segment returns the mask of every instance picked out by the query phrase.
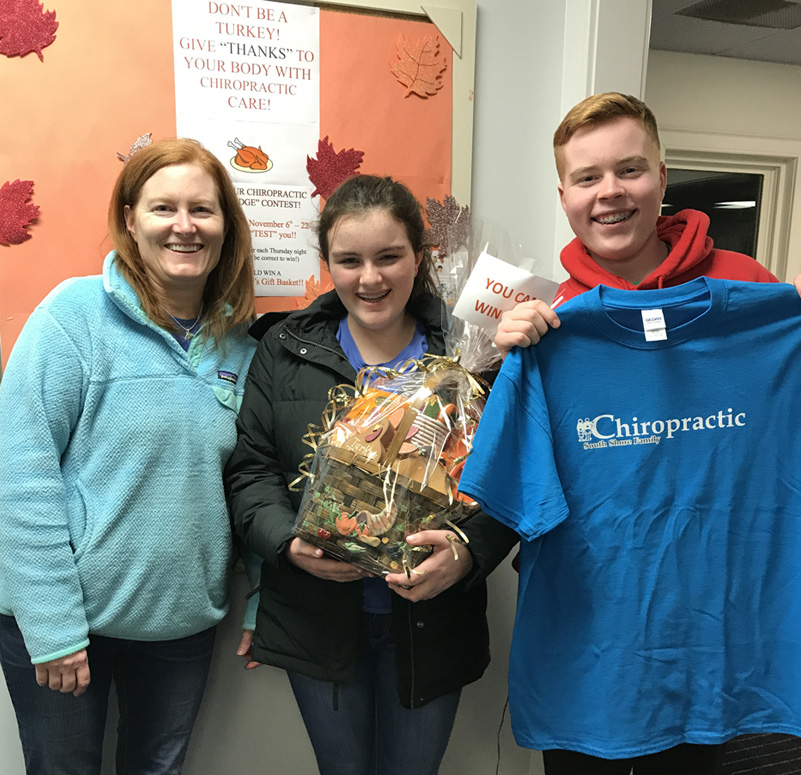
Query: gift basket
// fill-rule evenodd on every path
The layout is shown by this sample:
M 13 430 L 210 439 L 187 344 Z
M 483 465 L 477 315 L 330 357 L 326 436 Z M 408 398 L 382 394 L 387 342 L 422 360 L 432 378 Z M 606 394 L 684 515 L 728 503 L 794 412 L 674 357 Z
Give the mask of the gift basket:
M 408 576 L 433 550 L 428 546 L 412 546 L 405 541 L 408 535 L 423 530 L 449 527 L 455 532 L 448 535 L 456 557 L 456 543 L 468 542 L 457 524 L 479 506 L 458 491 L 459 478 L 479 423 L 488 387 L 479 376 L 501 361 L 491 335 L 480 326 L 452 316 L 452 310 L 481 252 L 466 208 L 460 208 L 451 200 L 438 209 L 449 221 L 445 223 L 429 210 L 442 304 L 447 356 L 428 356 L 393 369 L 367 367 L 358 374 L 355 386 L 341 385 L 331 389 L 321 426 L 310 426 L 304 440 L 313 450 L 301 467 L 301 477 L 292 484 L 295 490 L 305 479 L 305 487 L 294 534 L 323 549 L 327 555 L 354 564 L 377 576 L 404 571 Z
M 330 556 L 355 564 L 376 575 L 405 571 L 408 575 L 431 551 L 429 547 L 408 545 L 405 540 L 409 533 L 455 525 L 477 505 L 458 492 L 458 480 L 483 409 L 485 386 L 452 358 L 429 356 L 422 360 L 409 362 L 396 370 L 366 368 L 360 372 L 355 389 L 340 385 L 330 392 L 328 410 L 320 428 L 312 428 L 304 438 L 315 450 L 307 472 L 308 479 L 294 534 L 323 549 Z

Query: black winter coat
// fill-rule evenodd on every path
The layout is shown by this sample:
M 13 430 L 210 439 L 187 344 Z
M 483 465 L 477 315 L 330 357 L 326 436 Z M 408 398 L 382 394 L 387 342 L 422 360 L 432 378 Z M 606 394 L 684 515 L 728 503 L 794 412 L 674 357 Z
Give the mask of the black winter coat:
M 253 658 L 257 661 L 336 683 L 354 680 L 362 596 L 361 581 L 344 583 L 322 580 L 287 562 L 284 552 L 293 537 L 293 529 L 302 494 L 289 491 L 287 485 L 298 477 L 298 465 L 310 449 L 300 441 L 309 423 L 319 423 L 331 386 L 354 381 L 356 374 L 337 342 L 336 331 L 346 311 L 333 290 L 274 325 L 262 338 L 251 365 L 238 422 L 239 439 L 225 473 L 235 531 L 263 561 Z M 470 538 L 475 566 L 468 579 L 430 600 L 414 603 L 392 594 L 399 699 L 405 708 L 417 707 L 480 678 L 490 660 L 484 576 L 508 553 L 517 535 L 482 513 L 463 528 Z M 412 313 L 425 325 L 429 352 L 444 353 L 439 300 L 428 296 Z

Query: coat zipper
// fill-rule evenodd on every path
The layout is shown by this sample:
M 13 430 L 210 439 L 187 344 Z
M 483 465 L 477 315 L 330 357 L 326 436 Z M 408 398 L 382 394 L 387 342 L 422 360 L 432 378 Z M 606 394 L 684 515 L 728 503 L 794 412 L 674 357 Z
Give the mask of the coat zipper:
M 341 362 L 346 363 L 352 368 L 346 356 L 341 352 L 318 342 L 310 341 L 302 338 L 287 328 L 283 328 L 286 334 L 297 342 L 312 347 L 317 347 L 337 357 Z M 352 383 L 355 379 L 355 374 L 348 374 L 342 369 L 335 368 L 333 364 L 319 364 L 327 367 L 336 372 L 341 377 Z
M 340 361 L 349 362 L 343 353 L 320 343 L 306 340 L 296 334 L 286 327 L 284 327 L 285 333 L 297 342 L 302 344 L 319 348 L 337 357 Z M 339 710 L 339 683 L 334 681 L 332 689 L 332 704 L 334 712 Z M 341 377 L 348 379 L 353 379 L 340 372 Z
M 343 354 L 334 349 L 319 343 L 306 340 L 300 337 L 287 328 L 285 328 L 286 334 L 298 342 L 307 345 L 318 347 L 326 351 L 339 357 L 340 360 L 348 361 Z

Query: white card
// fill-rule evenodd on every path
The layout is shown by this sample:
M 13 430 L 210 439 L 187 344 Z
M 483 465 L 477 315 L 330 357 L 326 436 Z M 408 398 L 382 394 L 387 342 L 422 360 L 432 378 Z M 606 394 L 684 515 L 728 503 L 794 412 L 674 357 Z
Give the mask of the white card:
M 518 304 L 538 297 L 548 304 L 553 300 L 558 284 L 540 277 L 491 255 L 484 251 L 479 257 L 454 307 L 453 314 L 465 321 L 480 326 L 490 334 L 494 335 L 503 312 L 513 308 Z

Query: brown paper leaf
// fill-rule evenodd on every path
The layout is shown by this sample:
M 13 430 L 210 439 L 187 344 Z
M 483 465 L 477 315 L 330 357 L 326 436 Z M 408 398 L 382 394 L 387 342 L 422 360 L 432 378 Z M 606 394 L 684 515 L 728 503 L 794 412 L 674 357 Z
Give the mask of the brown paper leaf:
M 419 38 L 416 43 L 411 44 L 402 33 L 396 41 L 397 55 L 397 60 L 390 63 L 390 69 L 398 81 L 407 87 L 406 98 L 413 92 L 424 98 L 436 94 L 438 90 L 442 88 L 441 76 L 448 65 L 439 52 L 440 42 L 438 36 Z

